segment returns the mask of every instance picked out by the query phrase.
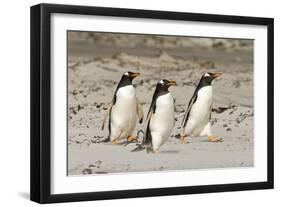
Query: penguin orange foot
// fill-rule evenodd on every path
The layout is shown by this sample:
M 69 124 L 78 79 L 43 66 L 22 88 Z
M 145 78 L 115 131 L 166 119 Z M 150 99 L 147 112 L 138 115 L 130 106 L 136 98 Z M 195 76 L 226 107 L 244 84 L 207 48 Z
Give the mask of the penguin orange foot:
M 208 136 L 208 141 L 211 142 L 220 142 L 221 140 L 222 139 L 218 139 L 214 136 Z
M 185 136 L 185 134 L 181 133 L 180 136 L 180 142 L 181 144 L 185 144 L 184 138 Z
M 131 135 L 127 137 L 127 141 L 130 142 L 131 142 L 137 139 L 137 138 Z
M 153 150 L 154 155 L 155 154 L 159 154 L 159 150 L 157 149 L 158 150 Z
M 117 145 L 117 141 L 115 139 L 110 142 L 114 145 Z

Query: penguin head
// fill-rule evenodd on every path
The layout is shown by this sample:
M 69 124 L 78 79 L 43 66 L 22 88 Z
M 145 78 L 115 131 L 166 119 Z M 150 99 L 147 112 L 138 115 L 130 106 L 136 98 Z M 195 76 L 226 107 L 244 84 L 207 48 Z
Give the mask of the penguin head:
M 223 74 L 218 72 L 216 73 L 206 72 L 208 73 L 205 73 L 202 77 L 200 81 L 201 84 L 206 85 L 211 85 L 212 81 L 217 78 L 221 76 Z
M 138 72 L 133 72 L 129 71 L 124 73 L 123 72 L 122 79 L 128 79 L 132 81 L 133 79 L 140 75 L 140 73 Z
M 156 88 L 157 91 L 168 91 L 168 88 L 171 86 L 175 86 L 177 85 L 175 81 L 163 79 L 159 81 L 158 82 Z
M 120 87 L 128 85 L 132 85 L 132 80 L 141 74 L 138 72 L 133 72 L 129 71 L 124 73 L 123 74 L 119 83 L 119 87 Z

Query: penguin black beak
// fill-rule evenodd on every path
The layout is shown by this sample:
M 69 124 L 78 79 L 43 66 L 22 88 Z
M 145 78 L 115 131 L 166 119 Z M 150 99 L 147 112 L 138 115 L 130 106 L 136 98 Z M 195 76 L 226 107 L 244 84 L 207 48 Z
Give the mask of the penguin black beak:
M 212 78 L 214 79 L 219 77 L 223 74 L 219 72 L 215 73 L 211 73 Z
M 138 72 L 131 72 L 130 75 L 131 78 L 133 79 L 140 75 L 140 73 Z
M 166 84 L 168 87 L 173 86 L 177 86 L 177 85 L 176 81 L 171 81 L 173 80 L 169 81 L 171 80 L 167 80 Z

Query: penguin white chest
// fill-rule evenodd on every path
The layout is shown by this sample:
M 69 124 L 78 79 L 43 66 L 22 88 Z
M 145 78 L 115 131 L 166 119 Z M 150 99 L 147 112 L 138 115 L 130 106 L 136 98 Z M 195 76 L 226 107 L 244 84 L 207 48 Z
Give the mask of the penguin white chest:
M 193 108 L 200 108 L 204 111 L 203 112 L 208 112 L 210 107 L 212 106 L 213 98 L 213 93 L 212 86 L 205 86 L 199 90 L 197 95 L 197 99 L 195 103 Z M 203 114 L 205 113 L 201 113 Z
M 150 122 L 150 131 L 151 129 L 153 148 L 155 148 L 156 149 L 166 142 L 170 135 L 174 126 L 174 121 L 175 123 L 174 116 L 174 101 L 172 96 L 169 92 L 167 94 L 159 96 L 156 101 L 156 107 L 155 112 L 152 116 Z
M 111 122 L 112 130 L 113 132 L 117 132 L 116 134 L 120 133 L 121 134 L 117 137 L 123 138 L 121 137 L 130 135 L 134 129 L 136 124 L 136 116 L 137 112 L 136 103 L 136 95 L 134 87 L 131 85 L 127 85 L 129 86 L 122 87 L 117 90 L 116 95 L 116 101 L 113 107 L 112 106 L 111 117 Z
M 192 105 L 189 118 L 188 121 L 187 128 L 193 128 L 193 135 L 196 136 L 200 135 L 200 134 L 205 127 L 208 123 L 210 118 L 212 106 L 213 98 L 213 93 L 212 86 L 206 86 L 202 88 L 197 92 L 197 98 L 194 104 Z

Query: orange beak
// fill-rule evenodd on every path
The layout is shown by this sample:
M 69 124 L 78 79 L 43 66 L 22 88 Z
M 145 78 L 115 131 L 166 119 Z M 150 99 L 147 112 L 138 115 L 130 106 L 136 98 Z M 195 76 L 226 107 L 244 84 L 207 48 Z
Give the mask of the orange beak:
M 170 80 L 168 80 L 166 84 L 168 87 L 173 86 L 177 86 L 177 85 L 176 81 Z
M 219 72 L 215 73 L 212 73 L 212 75 L 213 79 L 214 79 L 219 77 L 223 74 Z
M 134 78 L 133 79 L 140 75 L 140 73 L 138 72 L 131 72 L 130 75 L 130 77 Z

